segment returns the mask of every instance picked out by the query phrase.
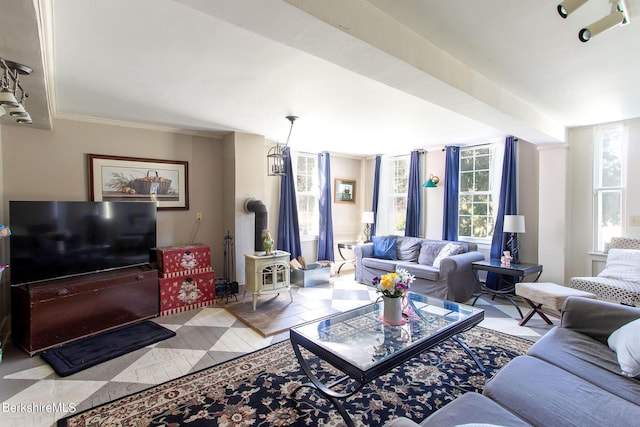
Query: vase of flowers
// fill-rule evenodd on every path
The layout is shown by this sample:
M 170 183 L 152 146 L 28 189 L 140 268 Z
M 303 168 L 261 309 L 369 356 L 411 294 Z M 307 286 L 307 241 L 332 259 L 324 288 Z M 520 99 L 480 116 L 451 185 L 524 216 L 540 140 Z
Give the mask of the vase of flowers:
M 412 282 L 415 280 L 415 276 L 411 275 L 406 269 L 398 269 L 396 272 L 388 273 L 380 277 L 374 277 L 373 284 L 376 288 L 377 292 L 382 294 L 383 300 L 383 319 L 386 323 L 398 325 L 402 323 L 402 298 L 408 290 Z

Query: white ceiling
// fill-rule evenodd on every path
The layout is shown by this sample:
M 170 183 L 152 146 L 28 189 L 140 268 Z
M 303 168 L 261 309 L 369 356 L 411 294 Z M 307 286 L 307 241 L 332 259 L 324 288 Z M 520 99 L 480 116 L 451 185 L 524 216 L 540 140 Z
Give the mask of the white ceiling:
M 26 1 L 0 0 L 4 12 L 0 17 L 0 57 L 32 66 L 35 74 L 22 79 L 31 94 L 27 107 L 34 118 L 34 127 L 49 129 L 51 116 L 120 122 L 174 129 L 195 134 L 222 135 L 233 130 L 264 135 L 271 140 L 285 140 L 290 127 L 286 115 L 298 115 L 290 141 L 294 149 L 367 155 L 400 152 L 454 143 L 475 143 L 511 135 L 539 144 L 563 142 L 566 128 L 640 117 L 640 56 L 637 51 L 640 40 L 640 21 L 634 22 L 634 11 L 640 11 L 640 0 L 626 0 L 632 23 L 604 32 L 585 44 L 577 40 L 579 29 L 610 13 L 609 0 L 591 0 L 563 21 L 556 12 L 556 1 L 524 0 L 456 0 L 442 1 L 404 0 L 107 0 L 33 0 L 33 6 Z M 12 124 L 5 115 L 0 123 Z M 38 25 L 40 9 L 43 25 Z

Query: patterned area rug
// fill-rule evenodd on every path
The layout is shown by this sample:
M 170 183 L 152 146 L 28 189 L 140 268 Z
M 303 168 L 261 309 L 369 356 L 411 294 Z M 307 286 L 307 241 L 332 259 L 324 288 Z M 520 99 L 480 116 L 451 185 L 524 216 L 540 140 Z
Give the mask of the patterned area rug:
M 318 393 L 306 387 L 299 390 L 295 400 L 288 398 L 289 393 L 307 380 L 296 359 L 289 341 L 284 341 L 261 350 L 180 378 L 60 420 L 58 426 L 190 426 L 341 426 L 345 423 L 330 402 Z M 483 374 L 468 355 L 457 343 L 449 340 L 398 367 L 369 384 L 345 402 L 344 406 L 358 426 L 382 426 L 391 419 L 402 416 L 421 421 L 434 411 L 466 392 L 482 392 L 485 382 L 514 357 L 524 353 L 532 343 L 526 340 L 479 327 L 462 334 L 463 339 L 476 353 L 487 368 L 487 374 Z M 325 379 L 339 374 L 335 369 L 317 360 L 311 366 L 326 373 Z

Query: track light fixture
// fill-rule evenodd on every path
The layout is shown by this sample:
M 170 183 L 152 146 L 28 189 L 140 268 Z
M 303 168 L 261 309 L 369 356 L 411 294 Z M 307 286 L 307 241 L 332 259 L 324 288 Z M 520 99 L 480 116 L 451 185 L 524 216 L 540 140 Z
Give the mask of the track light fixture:
M 629 23 L 629 15 L 625 0 L 610 0 L 612 7 L 611 13 L 588 26 L 581 29 L 578 34 L 579 41 L 588 42 L 592 37 L 618 25 L 624 25 Z M 557 11 L 562 18 L 566 18 L 577 9 L 589 0 L 565 0 L 557 6 Z
M 15 118 L 18 124 L 31 124 L 33 120 L 25 108 L 25 102 L 28 95 L 20 83 L 20 75 L 28 75 L 32 73 L 32 69 L 24 65 L 0 58 L 0 66 L 3 70 L 2 76 L 0 82 L 0 106 L 8 111 L 9 115 Z
M 579 31 L 578 37 L 581 42 L 588 42 L 593 37 L 601 33 L 618 25 L 624 25 L 628 23 L 627 9 L 624 0 L 620 0 L 612 3 L 612 11 L 609 15 L 604 17 Z
M 289 133 L 285 145 L 276 142 L 276 145 L 269 150 L 267 156 L 267 164 L 268 176 L 285 176 L 286 174 L 285 166 L 284 162 L 285 158 L 284 149 L 288 146 L 294 122 L 299 117 L 291 115 L 285 118 L 291 122 Z
M 572 13 L 577 9 L 589 0 L 565 0 L 557 6 L 557 10 L 560 16 L 565 19 Z

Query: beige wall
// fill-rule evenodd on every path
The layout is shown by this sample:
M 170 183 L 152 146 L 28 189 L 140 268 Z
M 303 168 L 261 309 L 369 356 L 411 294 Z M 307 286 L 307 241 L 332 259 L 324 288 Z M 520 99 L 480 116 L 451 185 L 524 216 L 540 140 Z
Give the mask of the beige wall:
M 568 146 L 551 146 L 549 147 L 541 147 L 538 154 L 539 162 L 538 187 L 539 191 L 538 200 L 538 243 L 538 262 L 543 265 L 544 270 L 541 280 L 565 285 L 566 266 L 568 261 L 566 257 L 569 237 L 567 231 L 567 178 L 568 174 L 567 159 Z M 531 221 L 527 221 L 528 228 Z M 527 229 L 527 235 L 531 234 Z
M 367 188 L 366 182 L 360 179 L 361 171 L 361 159 L 347 157 L 331 154 L 331 182 L 332 214 L 334 238 L 334 243 L 345 242 L 355 242 L 359 234 L 363 233 L 364 226 L 361 222 L 361 217 L 365 204 L 365 188 Z M 335 203 L 334 199 L 335 185 L 335 179 L 339 179 L 356 180 L 355 203 Z M 334 250 L 335 257 L 338 258 L 337 247 Z
M 520 139 L 517 143 L 518 173 L 518 213 L 525 216 L 525 233 L 518 235 L 518 239 L 520 246 L 520 260 L 524 262 L 534 263 L 538 263 L 538 251 L 539 243 L 538 239 L 539 195 L 539 160 L 537 146 Z
M 158 211 L 158 246 L 198 242 L 212 246 L 212 262 L 217 275 L 222 275 L 222 246 L 224 231 L 222 217 L 223 176 L 222 147 L 221 140 L 141 129 L 65 120 L 55 120 L 52 132 L 16 126 L 2 126 L 0 133 L 2 148 L 2 212 L 4 223 L 8 223 L 8 200 L 89 200 L 88 166 L 87 153 L 122 156 L 189 161 L 189 186 L 190 210 Z M 7 301 L 9 297 L 8 286 L 4 286 L 3 301 Z M 195 212 L 202 212 L 203 220 L 197 225 Z M 8 263 L 6 254 L 2 262 Z
M 437 240 L 442 238 L 443 215 L 444 207 L 444 182 L 446 158 L 445 152 L 440 148 L 428 150 L 426 157 L 426 177 L 433 175 L 439 177 L 440 181 L 437 187 L 433 188 L 422 188 L 425 201 L 425 211 L 424 215 L 425 229 L 425 238 Z
M 592 171 L 593 167 L 593 145 L 594 133 L 597 126 L 587 126 L 571 129 L 568 133 L 568 139 L 570 148 L 568 152 L 568 172 L 567 211 L 568 218 L 566 230 L 568 238 L 567 263 L 565 281 L 574 276 L 589 276 L 597 273 L 602 267 L 604 256 L 593 253 L 592 227 L 593 221 Z M 640 157 L 640 146 L 637 142 L 640 137 L 640 118 L 624 122 L 627 129 L 628 140 L 627 165 L 627 177 L 625 197 L 626 210 L 627 214 L 623 219 L 626 229 L 625 236 L 630 237 L 640 238 L 640 226 L 632 225 L 631 216 L 640 216 L 640 169 L 637 164 Z

